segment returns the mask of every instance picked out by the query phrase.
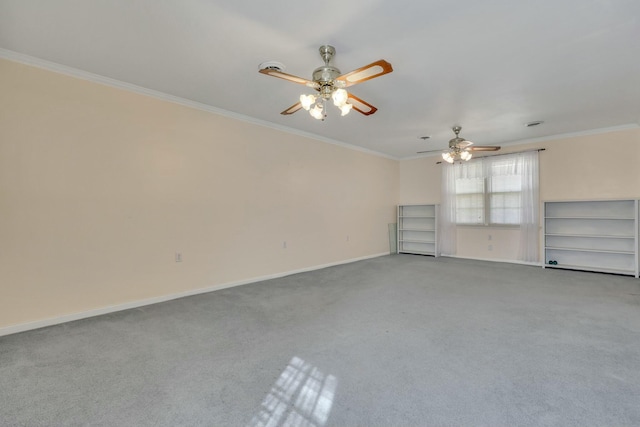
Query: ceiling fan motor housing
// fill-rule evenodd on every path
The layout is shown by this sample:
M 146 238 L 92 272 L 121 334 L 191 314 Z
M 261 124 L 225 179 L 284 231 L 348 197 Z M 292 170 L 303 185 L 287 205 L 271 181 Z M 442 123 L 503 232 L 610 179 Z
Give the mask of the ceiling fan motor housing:
M 329 99 L 331 95 L 335 88 L 334 83 L 335 78 L 341 75 L 340 70 L 332 66 L 327 65 L 320 67 L 313 71 L 313 81 L 319 84 L 318 90 L 321 94 L 324 99 Z
M 313 73 L 313 81 L 321 84 L 325 84 L 332 83 L 337 77 L 341 75 L 340 70 L 335 67 L 328 65 L 327 65 L 316 68 Z
M 449 147 L 453 149 L 453 148 L 457 148 L 459 147 L 461 143 L 467 142 L 464 138 L 458 137 L 454 138 L 449 141 Z

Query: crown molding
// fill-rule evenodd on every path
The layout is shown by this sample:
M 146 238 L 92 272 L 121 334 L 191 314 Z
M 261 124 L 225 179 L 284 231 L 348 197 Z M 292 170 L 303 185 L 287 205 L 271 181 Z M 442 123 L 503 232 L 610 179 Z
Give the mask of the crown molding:
M 259 119 L 198 102 L 143 87 L 93 73 L 2 48 L 0 48 L 0 58 L 43 69 L 76 78 L 116 88 L 203 111 L 264 127 L 338 146 L 343 148 L 393 160 L 399 160 L 398 158 L 379 152 L 300 130 Z
M 620 131 L 634 129 L 640 129 L 640 125 L 632 123 L 631 124 L 627 124 L 603 128 L 599 128 L 580 131 L 559 134 L 543 137 L 519 140 L 502 144 L 508 146 L 521 145 L 540 142 L 544 142 L 561 139 L 565 139 L 577 137 L 595 135 Z

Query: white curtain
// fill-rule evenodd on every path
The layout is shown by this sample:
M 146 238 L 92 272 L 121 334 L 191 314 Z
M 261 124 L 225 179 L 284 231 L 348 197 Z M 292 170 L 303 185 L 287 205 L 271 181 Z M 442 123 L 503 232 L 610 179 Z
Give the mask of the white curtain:
M 539 188 L 538 151 L 530 151 L 516 154 L 475 159 L 468 162 L 442 165 L 442 189 L 439 222 L 439 252 L 444 255 L 455 255 L 457 250 L 456 243 L 457 236 L 456 229 L 458 220 L 466 224 L 489 224 L 520 225 L 520 237 L 518 259 L 525 262 L 538 262 L 539 258 Z M 487 186 L 488 200 L 483 199 L 484 181 Z M 486 211 L 485 202 L 489 203 L 490 208 Z M 489 212 L 490 217 L 485 219 L 485 212 Z
M 438 251 L 444 255 L 455 255 L 457 250 L 456 245 L 457 234 L 456 233 L 456 185 L 455 166 L 452 164 L 442 164 L 442 186 L 441 203 L 439 217 L 439 229 L 438 233 L 439 247 Z
M 520 153 L 518 163 L 520 167 L 521 187 L 520 232 L 519 260 L 527 262 L 539 262 L 539 255 L 540 253 L 538 245 L 539 237 L 539 156 L 538 151 Z

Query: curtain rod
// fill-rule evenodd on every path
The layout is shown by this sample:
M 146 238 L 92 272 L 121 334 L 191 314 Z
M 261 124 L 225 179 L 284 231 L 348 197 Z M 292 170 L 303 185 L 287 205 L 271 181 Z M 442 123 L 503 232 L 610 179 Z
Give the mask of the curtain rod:
M 547 149 L 545 148 L 539 148 L 535 149 L 531 149 L 515 152 L 505 153 L 493 155 L 486 155 L 477 157 L 473 157 L 470 161 L 473 160 L 490 157 L 495 157 L 514 154 L 537 151 L 537 152 L 544 151 Z M 440 164 L 444 162 L 440 161 L 439 161 L 435 164 Z

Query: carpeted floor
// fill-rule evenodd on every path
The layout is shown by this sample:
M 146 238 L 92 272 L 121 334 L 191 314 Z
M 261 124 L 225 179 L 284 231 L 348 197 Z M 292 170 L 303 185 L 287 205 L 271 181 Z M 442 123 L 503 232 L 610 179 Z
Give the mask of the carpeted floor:
M 640 426 L 640 280 L 628 277 L 457 259 L 393 255 L 224 290 L 0 338 L 0 426 L 301 426 Z

